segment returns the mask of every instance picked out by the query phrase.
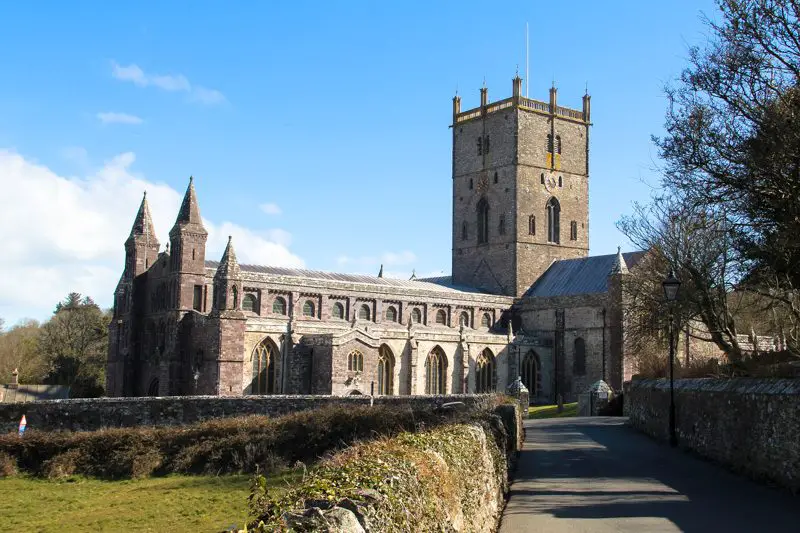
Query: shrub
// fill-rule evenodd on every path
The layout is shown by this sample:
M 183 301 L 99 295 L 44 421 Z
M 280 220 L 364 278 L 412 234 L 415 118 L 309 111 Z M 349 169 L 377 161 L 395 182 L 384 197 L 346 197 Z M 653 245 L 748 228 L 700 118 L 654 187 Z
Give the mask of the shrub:
M 468 420 L 475 415 L 475 411 L 441 411 L 392 406 L 335 407 L 329 406 L 275 418 L 259 416 L 219 419 L 181 427 L 141 428 L 124 428 L 85 432 L 45 432 L 30 430 L 21 439 L 15 434 L 0 435 L 0 452 L 12 457 L 21 471 L 44 477 L 59 477 L 76 474 L 107 479 L 115 479 L 174 473 L 220 474 L 235 473 L 273 472 L 298 461 L 312 463 L 324 455 L 360 440 L 396 435 L 402 432 L 435 427 L 449 421 Z
M 17 474 L 17 466 L 16 461 L 13 457 L 8 454 L 4 452 L 0 452 L 0 478 L 13 476 Z

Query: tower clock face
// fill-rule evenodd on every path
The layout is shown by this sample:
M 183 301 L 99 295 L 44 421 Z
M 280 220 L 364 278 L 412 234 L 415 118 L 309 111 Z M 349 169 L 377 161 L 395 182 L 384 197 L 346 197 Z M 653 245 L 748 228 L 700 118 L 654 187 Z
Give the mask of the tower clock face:
M 549 192 L 553 192 L 556 188 L 557 182 L 555 177 L 551 175 L 545 179 L 545 184 L 546 188 Z
M 478 181 L 476 189 L 479 194 L 485 194 L 488 189 L 488 178 L 485 174 L 478 179 Z

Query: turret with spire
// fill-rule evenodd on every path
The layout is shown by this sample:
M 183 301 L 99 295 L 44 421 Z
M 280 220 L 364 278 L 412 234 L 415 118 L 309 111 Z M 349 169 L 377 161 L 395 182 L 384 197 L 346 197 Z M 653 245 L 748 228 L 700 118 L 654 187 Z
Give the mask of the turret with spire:
M 227 244 L 220 262 L 214 277 L 215 296 L 214 299 L 214 309 L 219 311 L 230 310 L 239 310 L 241 306 L 242 288 L 241 270 L 237 260 L 231 236 L 229 236 Z
M 125 271 L 125 276 L 132 279 L 146 271 L 154 262 L 157 258 L 160 245 L 156 236 L 145 191 L 129 236 L 125 243 L 126 256 Z
M 190 177 L 187 189 L 174 225 L 170 232 L 170 267 L 173 277 L 178 278 L 178 290 L 177 307 L 181 310 L 194 309 L 198 311 L 206 311 L 205 270 L 205 250 L 208 233 L 203 225 L 192 176 Z

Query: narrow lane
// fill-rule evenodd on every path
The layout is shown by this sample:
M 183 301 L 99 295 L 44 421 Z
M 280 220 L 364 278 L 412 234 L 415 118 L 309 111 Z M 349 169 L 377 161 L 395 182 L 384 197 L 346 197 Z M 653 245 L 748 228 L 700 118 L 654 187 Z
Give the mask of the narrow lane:
M 800 533 L 800 496 L 759 484 L 731 473 L 721 467 L 655 441 L 625 426 L 623 418 L 570 418 L 526 421 L 526 441 L 500 527 L 500 533 L 533 532 L 736 532 Z

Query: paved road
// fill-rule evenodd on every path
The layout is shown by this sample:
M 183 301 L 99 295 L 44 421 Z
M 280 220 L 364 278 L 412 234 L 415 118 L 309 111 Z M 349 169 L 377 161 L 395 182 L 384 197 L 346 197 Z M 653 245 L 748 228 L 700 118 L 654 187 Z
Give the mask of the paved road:
M 500 533 L 529 532 L 676 532 L 800 532 L 800 497 L 749 481 L 712 464 L 653 440 L 625 426 L 622 418 L 569 418 L 526 421 L 526 441 L 501 524 Z

